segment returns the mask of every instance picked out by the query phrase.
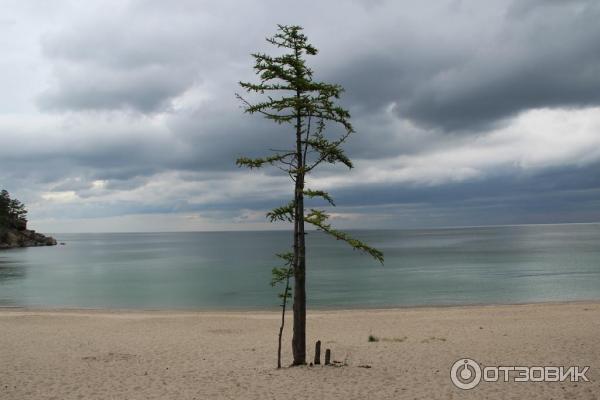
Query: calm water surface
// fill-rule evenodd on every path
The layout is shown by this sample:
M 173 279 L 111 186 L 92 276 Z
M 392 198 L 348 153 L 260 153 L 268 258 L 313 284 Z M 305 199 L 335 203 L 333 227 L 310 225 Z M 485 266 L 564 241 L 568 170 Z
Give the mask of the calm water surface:
M 600 224 L 551 225 L 392 231 L 353 231 L 354 235 L 383 250 L 387 259 L 384 266 L 334 240 L 317 233 L 308 234 L 308 294 L 310 306 L 343 308 L 358 307 L 510 303 L 600 299 Z M 277 308 L 276 290 L 269 286 L 271 268 L 279 264 L 273 253 L 287 251 L 291 237 L 288 232 L 208 232 L 203 233 L 61 234 L 54 236 L 66 246 L 19 249 L 0 252 L 0 306 L 143 308 Z

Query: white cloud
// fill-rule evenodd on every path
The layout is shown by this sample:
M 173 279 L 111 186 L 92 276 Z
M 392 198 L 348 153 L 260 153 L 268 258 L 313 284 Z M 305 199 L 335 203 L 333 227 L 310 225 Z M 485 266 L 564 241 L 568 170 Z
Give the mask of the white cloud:
M 41 198 L 46 202 L 51 203 L 70 203 L 78 200 L 77 194 L 73 191 L 63 191 L 59 192 L 47 192 L 41 194 Z
M 600 108 L 587 108 L 585 109 L 541 109 L 526 111 L 510 121 L 502 128 L 483 134 L 458 138 L 452 143 L 448 143 L 444 148 L 425 149 L 421 152 L 378 160 L 358 161 L 356 170 L 351 174 L 337 174 L 314 179 L 315 184 L 319 187 L 342 186 L 353 185 L 358 181 L 364 183 L 405 183 L 415 185 L 435 185 L 480 179 L 501 174 L 532 174 L 548 168 L 565 167 L 579 167 L 600 162 Z

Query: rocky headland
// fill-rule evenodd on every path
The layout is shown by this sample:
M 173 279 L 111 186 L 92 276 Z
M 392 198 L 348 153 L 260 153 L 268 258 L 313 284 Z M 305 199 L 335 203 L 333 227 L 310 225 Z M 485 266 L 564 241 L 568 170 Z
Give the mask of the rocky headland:
M 22 247 L 47 246 L 52 246 L 57 244 L 57 242 L 54 238 L 38 233 L 34 230 L 29 230 L 25 221 L 19 221 L 19 224 L 12 224 L 4 229 L 0 229 L 0 249 L 6 249 Z

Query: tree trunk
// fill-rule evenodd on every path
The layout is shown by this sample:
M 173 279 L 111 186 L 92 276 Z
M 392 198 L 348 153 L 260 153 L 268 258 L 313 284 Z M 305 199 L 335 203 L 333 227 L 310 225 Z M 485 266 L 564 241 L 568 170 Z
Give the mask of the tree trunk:
M 303 175 L 297 181 L 296 199 L 298 212 L 296 218 L 297 222 L 295 254 L 296 261 L 294 268 L 294 305 L 293 303 L 294 318 L 292 347 L 293 351 L 294 365 L 302 365 L 306 364 L 306 301 L 305 278 L 306 263 L 305 262 L 305 243 L 303 193 Z
M 293 365 L 302 365 L 306 364 L 306 301 L 305 278 L 306 265 L 305 258 L 304 204 L 303 202 L 304 180 L 304 168 L 302 142 L 302 122 L 300 114 L 300 110 L 297 110 L 296 127 L 296 145 L 297 167 L 294 198 L 295 200 L 295 216 L 294 220 L 295 224 L 294 237 L 294 279 L 293 330 L 292 346 L 293 356 Z M 297 91 L 297 98 L 300 99 L 300 93 Z
M 306 268 L 305 259 L 305 238 L 303 214 L 303 197 L 302 192 L 303 188 L 303 177 L 302 177 L 300 186 L 302 189 L 299 189 L 300 194 L 297 199 L 299 212 L 298 220 L 298 230 L 297 234 L 298 240 L 298 257 L 295 272 L 294 303 L 294 329 L 293 342 L 294 364 L 299 365 L 306 364 L 306 304 L 305 273 Z

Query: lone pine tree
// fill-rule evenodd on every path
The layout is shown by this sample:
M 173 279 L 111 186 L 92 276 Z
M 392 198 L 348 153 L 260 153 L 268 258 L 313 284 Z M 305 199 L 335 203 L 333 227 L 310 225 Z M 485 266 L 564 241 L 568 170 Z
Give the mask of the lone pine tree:
M 243 103 L 246 114 L 259 114 L 282 126 L 289 126 L 293 135 L 289 150 L 272 150 L 272 154 L 261 158 L 240 157 L 236 165 L 257 168 L 270 165 L 278 167 L 290 177 L 294 185 L 293 200 L 267 213 L 267 217 L 271 222 L 280 221 L 293 223 L 293 250 L 291 254 L 291 267 L 293 274 L 293 336 L 292 341 L 293 365 L 306 365 L 306 292 L 305 288 L 306 266 L 305 222 L 338 240 L 345 241 L 354 249 L 367 253 L 383 264 L 383 253 L 332 227 L 328 220 L 329 216 L 325 210 L 312 208 L 305 210 L 305 198 L 319 198 L 334 206 L 333 200 L 327 192 L 306 187 L 306 177 L 322 164 L 341 164 L 349 168 L 354 166 L 342 149 L 342 145 L 354 131 L 348 111 L 336 104 L 343 90 L 342 86 L 313 80 L 313 71 L 307 66 L 306 57 L 317 55 L 317 49 L 310 44 L 299 26 L 278 25 L 278 31 L 266 41 L 281 50 L 283 54 L 273 56 L 260 53 L 251 54 L 255 61 L 254 69 L 259 79 L 258 83 L 240 82 L 241 87 L 249 93 L 262 96 L 261 101 L 252 102 L 240 95 L 236 95 Z M 340 133 L 334 138 L 330 138 L 332 129 Z

